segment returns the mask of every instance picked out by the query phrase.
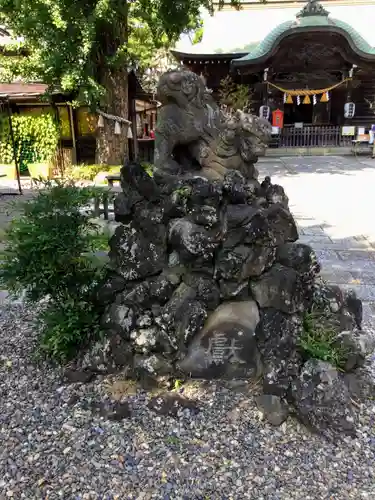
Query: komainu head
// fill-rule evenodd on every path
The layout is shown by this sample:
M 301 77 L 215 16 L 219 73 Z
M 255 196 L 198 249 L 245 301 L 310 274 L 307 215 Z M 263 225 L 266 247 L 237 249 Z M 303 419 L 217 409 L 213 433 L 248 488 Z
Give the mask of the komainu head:
M 236 114 L 240 122 L 241 136 L 243 143 L 242 147 L 244 155 L 246 150 L 251 150 L 253 154 L 259 156 L 264 155 L 269 142 L 270 142 L 272 129 L 270 122 L 262 118 L 242 112 L 239 109 Z
M 157 89 L 157 99 L 164 105 L 175 103 L 180 107 L 185 108 L 191 105 L 201 108 L 204 104 L 206 91 L 204 82 L 198 75 L 190 71 L 181 69 L 183 70 L 172 70 L 163 74 L 160 78 Z

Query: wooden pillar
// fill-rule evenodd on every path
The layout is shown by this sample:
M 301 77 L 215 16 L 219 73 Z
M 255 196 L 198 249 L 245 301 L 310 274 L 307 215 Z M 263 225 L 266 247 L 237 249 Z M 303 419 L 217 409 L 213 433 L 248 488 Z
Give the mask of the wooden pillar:
M 17 151 L 15 141 L 14 133 L 11 116 L 11 111 L 9 99 L 7 101 L 7 110 L 9 125 L 12 144 L 14 160 L 15 164 L 17 180 L 18 184 L 19 192 L 22 196 L 22 188 L 20 178 L 20 169 L 17 156 Z
M 136 100 L 133 96 L 130 101 L 131 119 L 132 124 L 133 146 L 133 156 L 134 156 L 133 160 L 136 161 L 139 159 L 139 147 L 137 133 L 137 125 L 136 104 Z
M 76 133 L 74 115 L 72 107 L 69 103 L 67 106 L 68 107 L 69 119 L 70 126 L 73 146 L 72 149 L 72 164 L 76 164 L 77 162 L 77 152 L 76 137 Z

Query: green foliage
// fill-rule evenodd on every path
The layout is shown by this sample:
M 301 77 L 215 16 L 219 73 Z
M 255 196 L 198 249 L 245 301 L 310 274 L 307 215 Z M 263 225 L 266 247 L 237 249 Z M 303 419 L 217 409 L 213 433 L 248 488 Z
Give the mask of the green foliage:
M 39 115 L 13 115 L 11 119 L 14 135 L 16 155 L 19 163 L 21 167 L 21 171 L 27 169 L 27 165 L 31 163 L 49 162 L 53 157 L 57 148 L 59 137 L 59 126 L 52 113 L 47 112 Z M 8 116 L 4 115 L 0 115 L 0 163 L 9 164 L 14 162 L 14 155 L 12 143 Z
M 299 346 L 308 358 L 314 358 L 326 361 L 337 367 L 338 369 L 342 369 L 346 362 L 348 355 L 347 349 L 341 344 L 337 342 L 337 336 L 339 332 L 331 322 L 329 318 L 326 317 L 324 312 L 312 312 L 305 315 L 303 323 L 303 333 L 299 340 Z
M 103 164 L 96 164 L 90 165 L 82 164 L 80 165 L 73 165 L 67 168 L 64 173 L 65 177 L 72 180 L 76 181 L 85 180 L 89 181 L 93 181 L 97 175 L 101 172 L 105 172 L 112 175 L 119 174 L 122 167 L 120 164 L 116 166 Z M 142 165 L 148 175 L 153 176 L 153 165 L 143 161 Z
M 43 310 L 37 319 L 37 327 L 40 333 L 40 341 L 38 352 L 41 356 L 47 356 L 58 361 L 64 361 L 73 357 L 84 341 L 86 343 L 98 337 L 100 333 L 100 314 L 93 303 L 86 300 L 69 296 L 59 302 L 52 302 Z
M 47 305 L 38 318 L 41 335 L 40 347 L 43 353 L 58 360 L 66 360 L 73 354 L 77 346 L 87 341 L 98 332 L 99 311 L 95 309 L 94 299 L 95 291 L 101 278 L 101 272 L 85 254 L 92 245 L 92 236 L 89 231 L 95 231 L 95 226 L 90 222 L 90 214 L 83 210 L 98 191 L 91 188 L 78 188 L 71 184 L 58 183 L 54 185 L 46 182 L 46 189 L 41 190 L 35 198 L 23 204 L 23 211 L 21 216 L 12 222 L 6 234 L 6 246 L 3 256 L 3 263 L 0 273 L 0 284 L 16 296 L 24 292 L 28 303 L 36 303 L 47 297 Z
M 26 42 L 23 47 L 30 55 L 22 69 L 15 63 L 14 68 L 15 73 L 22 71 L 28 77 L 38 75 L 50 86 L 60 88 L 64 91 L 75 93 L 76 100 L 94 106 L 102 102 L 104 96 L 110 99 L 111 90 L 107 85 L 112 76 L 130 66 L 135 66 L 140 69 L 150 66 L 150 62 L 156 50 L 168 48 L 178 40 L 181 34 L 197 30 L 199 38 L 202 27 L 201 19 L 201 9 L 206 8 L 213 14 L 214 5 L 221 9 L 226 2 L 222 0 L 216 3 L 211 0 L 136 0 L 132 1 L 120 0 L 51 0 L 47 1 L 33 0 L 24 1 L 16 0 L 0 0 L 0 21 L 10 27 L 15 35 L 24 35 Z M 231 4 L 238 8 L 240 4 L 239 0 L 231 0 Z
M 78 165 L 73 165 L 66 169 L 65 176 L 73 180 L 82 180 L 93 181 L 97 174 L 101 172 L 107 172 L 109 176 L 109 174 L 115 174 L 120 173 L 121 165 L 115 166 L 96 164 L 89 165 L 83 164 Z
M 221 80 L 219 90 L 220 104 L 228 107 L 234 110 L 241 109 L 239 110 L 249 109 L 251 105 L 251 97 L 249 87 L 246 85 L 240 85 L 235 83 L 229 75 Z

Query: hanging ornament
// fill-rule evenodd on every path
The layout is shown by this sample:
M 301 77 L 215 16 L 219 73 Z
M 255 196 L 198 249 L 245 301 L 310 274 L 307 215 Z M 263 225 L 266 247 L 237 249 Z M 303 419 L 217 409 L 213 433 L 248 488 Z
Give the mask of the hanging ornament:
M 286 99 L 286 103 L 289 104 L 293 104 L 293 99 L 291 95 L 289 94 Z
M 301 103 L 300 96 L 297 96 L 296 100 L 297 98 L 297 105 L 301 105 L 299 104 Z
M 128 126 L 127 134 L 127 138 L 129 139 L 133 139 L 133 137 L 131 125 Z
M 317 98 L 315 94 L 313 96 L 313 105 L 316 105 L 317 103 Z
M 259 110 L 259 115 L 260 117 L 266 119 L 264 120 L 268 120 L 270 115 L 270 110 L 269 106 L 263 105 L 262 105 Z
M 328 102 L 329 100 L 329 94 L 328 92 L 324 92 L 320 100 L 320 102 Z
M 283 99 L 284 105 L 286 102 L 287 98 L 287 94 L 285 93 L 284 92 Z
M 115 124 L 115 129 L 114 131 L 115 135 L 120 135 L 121 133 L 121 127 L 120 123 L 116 121 Z
M 311 100 L 309 95 L 307 95 L 304 97 L 303 104 L 311 104 Z
M 347 102 L 344 106 L 344 117 L 349 119 L 354 117 L 355 113 L 355 103 L 351 102 Z
M 103 128 L 104 126 L 104 119 L 102 115 L 99 115 L 97 126 L 99 128 Z

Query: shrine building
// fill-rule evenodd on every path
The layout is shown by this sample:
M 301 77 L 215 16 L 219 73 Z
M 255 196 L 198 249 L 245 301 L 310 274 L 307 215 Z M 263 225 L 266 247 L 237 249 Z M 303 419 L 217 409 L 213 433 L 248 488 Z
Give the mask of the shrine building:
M 171 51 L 179 63 L 202 76 L 217 100 L 221 81 L 230 74 L 235 83 L 248 86 L 252 112 L 269 119 L 273 126 L 273 147 L 349 147 L 356 138 L 368 139 L 368 134 L 375 122 L 375 49 L 348 23 L 331 17 L 328 11 L 316 0 L 308 0 L 296 17 L 278 25 L 248 52 L 197 54 Z

